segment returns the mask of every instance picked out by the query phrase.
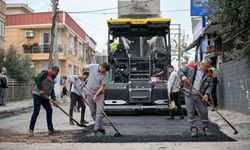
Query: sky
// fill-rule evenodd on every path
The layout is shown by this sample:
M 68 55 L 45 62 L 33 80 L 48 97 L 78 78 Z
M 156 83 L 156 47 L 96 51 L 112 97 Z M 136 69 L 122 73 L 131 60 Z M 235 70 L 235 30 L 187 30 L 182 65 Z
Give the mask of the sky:
M 108 30 L 106 20 L 112 18 L 117 18 L 117 9 L 108 10 L 96 13 L 87 13 L 75 14 L 69 13 L 74 20 L 85 30 L 87 34 L 93 38 L 97 43 L 96 51 L 101 51 L 107 48 L 106 44 L 108 35 L 106 30 Z M 172 24 L 181 24 L 181 31 L 185 30 L 185 33 L 189 35 L 188 43 L 191 43 L 193 39 L 192 38 L 191 17 L 190 16 L 190 0 L 161 0 L 161 11 L 168 11 L 166 12 L 162 12 L 162 17 L 172 18 Z M 82 11 L 95 10 L 109 8 L 116 8 L 118 4 L 118 0 L 59 0 L 59 9 L 67 12 Z M 25 3 L 29 5 L 36 12 L 46 11 L 51 10 L 51 0 L 6 0 L 7 3 Z

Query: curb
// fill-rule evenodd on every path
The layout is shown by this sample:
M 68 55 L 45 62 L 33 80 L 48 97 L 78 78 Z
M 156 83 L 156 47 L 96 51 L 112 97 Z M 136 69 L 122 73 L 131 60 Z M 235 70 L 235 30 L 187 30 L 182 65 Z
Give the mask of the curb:
M 15 115 L 18 115 L 22 113 L 30 112 L 32 110 L 33 106 L 33 105 L 29 106 L 26 106 L 18 108 L 15 108 L 7 110 L 0 111 L 0 119 L 8 117 Z

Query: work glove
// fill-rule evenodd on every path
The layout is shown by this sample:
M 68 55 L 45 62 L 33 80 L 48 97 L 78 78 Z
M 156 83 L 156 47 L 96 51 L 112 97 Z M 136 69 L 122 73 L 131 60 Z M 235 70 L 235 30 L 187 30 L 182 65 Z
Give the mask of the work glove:
M 169 109 L 171 110 L 175 108 L 176 108 L 175 102 L 173 101 L 169 101 L 171 102 L 167 105 L 169 105 Z

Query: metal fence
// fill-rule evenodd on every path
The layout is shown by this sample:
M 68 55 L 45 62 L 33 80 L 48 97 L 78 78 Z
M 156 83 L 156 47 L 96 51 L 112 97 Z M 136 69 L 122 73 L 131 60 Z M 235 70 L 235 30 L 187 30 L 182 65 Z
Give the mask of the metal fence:
M 32 98 L 32 93 L 34 85 L 34 83 L 32 82 L 26 83 L 22 83 L 15 81 L 8 81 L 8 88 L 6 89 L 5 100 L 8 101 L 14 100 L 27 99 Z
M 32 53 L 30 54 L 37 53 L 49 53 L 50 51 L 50 44 L 35 44 L 37 45 L 32 44 L 28 46 L 28 44 L 25 44 L 23 45 L 24 53 Z M 57 48 L 59 52 L 65 52 L 67 45 L 58 44 L 57 47 Z

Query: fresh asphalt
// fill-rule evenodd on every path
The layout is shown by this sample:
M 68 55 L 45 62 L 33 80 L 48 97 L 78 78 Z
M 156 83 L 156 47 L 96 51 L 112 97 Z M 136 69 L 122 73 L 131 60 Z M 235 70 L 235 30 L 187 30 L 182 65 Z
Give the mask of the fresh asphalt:
M 210 137 L 201 136 L 196 138 L 191 137 L 188 125 L 186 115 L 184 120 L 180 120 L 177 115 L 175 120 L 169 120 L 165 119 L 169 116 L 163 115 L 159 115 L 149 114 L 145 115 L 141 114 L 140 115 L 124 116 L 109 116 L 110 119 L 122 135 L 121 137 L 114 137 L 115 131 L 105 118 L 104 127 L 106 130 L 106 135 L 98 137 L 94 136 L 93 129 L 93 122 L 90 117 L 88 112 L 86 112 L 86 119 L 90 122 L 90 126 L 86 128 L 82 128 L 75 126 L 70 126 L 68 123 L 68 118 L 58 109 L 54 108 L 53 119 L 54 124 L 55 128 L 61 130 L 61 132 L 55 135 L 50 137 L 46 136 L 46 125 L 45 112 L 42 108 L 41 110 L 36 127 L 35 133 L 35 137 L 27 137 L 28 126 L 31 114 L 31 112 L 23 114 L 16 116 L 5 118 L 0 120 L 0 142 L 28 142 L 39 143 L 43 142 L 54 143 L 59 143 L 70 142 L 76 143 L 80 142 L 97 143 L 118 143 L 141 142 L 191 142 L 195 141 L 199 142 L 204 141 L 212 141 L 216 142 L 227 141 L 233 141 L 235 140 L 222 133 L 219 129 L 217 125 L 210 123 L 210 130 L 214 135 Z M 68 105 L 64 103 L 63 108 L 68 111 Z M 79 118 L 80 113 L 75 113 L 73 117 Z
M 187 119 L 181 120 L 177 119 L 173 120 L 166 120 L 166 116 L 116 116 L 114 117 L 110 117 L 113 123 L 122 135 L 121 137 L 114 137 L 115 131 L 109 123 L 105 121 L 106 136 L 97 137 L 93 134 L 92 130 L 83 130 L 82 133 L 78 133 L 74 134 L 74 139 L 78 142 L 91 142 L 118 143 L 141 142 L 191 142 L 198 141 L 196 142 L 207 141 L 234 141 L 233 139 L 227 136 L 220 131 L 217 125 L 210 123 L 210 130 L 214 135 L 210 137 L 200 136 L 196 138 L 191 137 L 187 122 Z

